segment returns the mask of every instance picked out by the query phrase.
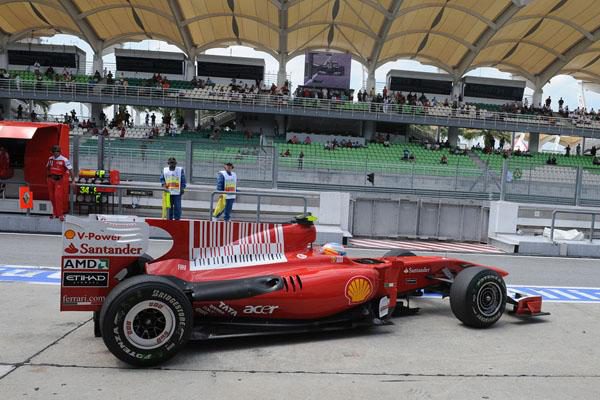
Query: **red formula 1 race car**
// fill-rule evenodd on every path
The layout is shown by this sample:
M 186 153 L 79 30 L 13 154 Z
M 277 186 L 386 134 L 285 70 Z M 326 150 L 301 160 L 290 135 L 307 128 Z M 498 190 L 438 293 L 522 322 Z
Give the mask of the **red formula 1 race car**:
M 388 324 L 390 316 L 409 311 L 408 299 L 426 289 L 449 297 L 452 311 L 466 326 L 488 328 L 502 316 L 507 302 L 513 304 L 517 316 L 541 316 L 541 296 L 509 298 L 503 278 L 508 273 L 496 268 L 477 265 L 456 259 L 391 252 L 380 258 L 349 258 L 340 246 L 313 247 L 317 231 L 309 217 L 302 217 L 289 224 L 196 221 L 188 220 L 176 221 L 93 215 L 85 219 L 69 216 L 63 226 L 61 311 L 94 311 L 95 335 L 101 336 L 109 350 L 122 361 L 137 366 L 152 366 L 171 358 L 191 339 L 204 339 L 227 336 L 327 330 Z M 151 229 L 165 231 L 173 238 L 173 245 L 164 255 L 154 261 L 146 255 Z

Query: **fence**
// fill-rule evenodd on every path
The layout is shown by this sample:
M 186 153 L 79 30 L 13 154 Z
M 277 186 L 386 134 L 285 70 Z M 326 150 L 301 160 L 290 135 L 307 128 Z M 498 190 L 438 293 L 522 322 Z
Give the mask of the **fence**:
M 133 140 L 107 139 L 103 151 L 98 149 L 98 141 L 81 136 L 73 162 L 79 168 L 97 168 L 100 154 L 104 153 L 104 169 L 119 169 L 123 178 L 141 181 L 156 181 L 168 158 L 175 157 L 180 165 L 185 167 L 188 181 L 193 183 L 214 184 L 216 176 L 226 162 L 232 162 L 238 175 L 241 186 L 252 187 L 290 188 L 301 190 L 323 190 L 401 193 L 433 197 L 464 198 L 483 200 L 503 199 L 511 201 L 600 206 L 600 169 L 595 168 L 544 165 L 518 156 L 500 163 L 491 163 L 479 168 L 467 160 L 451 165 L 433 165 L 404 161 L 393 162 L 367 158 L 359 161 L 337 159 L 281 157 L 275 147 L 227 146 L 199 142 L 178 140 Z M 374 183 L 369 182 L 366 177 L 373 173 Z

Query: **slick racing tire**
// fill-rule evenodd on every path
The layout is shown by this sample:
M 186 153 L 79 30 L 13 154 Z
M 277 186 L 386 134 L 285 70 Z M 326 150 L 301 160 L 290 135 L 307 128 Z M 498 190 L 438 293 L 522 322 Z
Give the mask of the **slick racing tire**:
M 383 257 L 391 257 L 410 256 L 415 256 L 417 255 L 412 252 L 400 249 L 392 249 L 385 253 Z
M 505 309 L 507 297 L 506 292 L 506 286 L 502 277 L 496 272 L 489 269 L 478 267 L 468 267 L 459 273 L 452 284 L 450 290 L 450 303 L 453 314 L 465 325 L 476 328 L 488 328 L 500 319 Z
M 147 367 L 159 364 L 173 357 L 189 340 L 193 325 L 193 313 L 190 300 L 175 284 L 165 277 L 144 275 L 139 275 L 126 280 L 114 288 L 107 297 L 101 310 L 100 319 L 103 340 L 108 349 L 119 359 L 133 366 Z

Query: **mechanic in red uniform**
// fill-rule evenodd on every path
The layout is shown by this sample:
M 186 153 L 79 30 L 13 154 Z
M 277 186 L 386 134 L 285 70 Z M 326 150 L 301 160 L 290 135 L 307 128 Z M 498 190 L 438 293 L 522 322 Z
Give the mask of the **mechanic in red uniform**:
M 13 176 L 13 170 L 10 165 L 10 156 L 8 152 L 4 147 L 0 145 L 0 180 L 4 180 L 9 179 Z
M 48 159 L 47 168 L 47 180 L 50 200 L 53 208 L 53 215 L 49 218 L 58 218 L 62 221 L 64 221 L 63 209 L 64 197 L 64 185 L 69 183 L 64 180 L 66 174 L 68 174 L 71 180 L 74 181 L 73 169 L 69 160 L 61 154 L 60 146 L 54 145 L 52 148 L 53 155 Z
M 8 152 L 4 147 L 0 145 L 0 180 L 6 180 L 12 178 L 14 172 L 10 165 L 10 156 Z M 4 195 L 4 192 L 6 188 L 6 183 L 0 183 L 0 197 Z

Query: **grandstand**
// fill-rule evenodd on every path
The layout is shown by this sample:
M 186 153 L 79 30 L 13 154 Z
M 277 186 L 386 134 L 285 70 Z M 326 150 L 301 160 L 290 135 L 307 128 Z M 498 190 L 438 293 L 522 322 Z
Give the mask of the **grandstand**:
M 496 199 L 513 194 L 531 195 L 527 200 L 559 204 L 596 204 L 597 167 L 589 156 L 556 156 L 558 165 L 546 165 L 547 154 L 537 154 L 540 134 L 569 135 L 575 137 L 600 138 L 600 116 L 582 110 L 558 110 L 555 104 L 541 108 L 544 85 L 556 75 L 567 74 L 587 82 L 599 81 L 600 11 L 578 0 L 552 2 L 519 0 L 481 1 L 452 0 L 445 2 L 326 0 L 320 2 L 300 1 L 179 1 L 143 3 L 115 0 L 100 7 L 77 0 L 65 2 L 35 2 L 15 1 L 0 5 L 5 18 L 0 27 L 7 46 L 0 55 L 0 69 L 4 69 L 0 95 L 5 116 L 14 118 L 14 101 L 80 102 L 92 104 L 91 117 L 96 120 L 106 105 L 125 105 L 178 110 L 185 123 L 165 135 L 167 127 L 159 126 L 159 136 L 148 140 L 149 126 L 128 126 L 122 139 L 118 120 L 104 141 L 96 141 L 93 129 L 73 127 L 72 134 L 79 165 L 95 166 L 105 162 L 122 171 L 124 178 L 154 181 L 153 169 L 173 153 L 190 169 L 190 182 L 213 184 L 215 171 L 224 160 L 234 160 L 244 182 L 261 187 L 285 186 L 303 190 L 331 190 L 418 195 L 450 199 Z M 344 92 L 312 90 L 309 97 L 289 85 L 288 65 L 296 56 L 318 53 L 350 58 L 362 65 L 367 77 L 359 99 L 350 87 Z M 459 128 L 527 133 L 530 157 L 511 155 L 507 160 L 492 149 L 460 155 L 455 147 Z M 233 45 L 247 45 L 272 55 L 280 66 L 272 86 L 265 72 L 265 59 L 206 55 L 208 49 Z M 370 92 L 375 85 L 375 72 L 391 60 L 410 58 L 437 68 L 438 73 L 393 70 L 388 72 L 386 93 Z M 59 32 L 76 34 L 87 42 L 92 50 L 87 60 L 80 49 L 19 42 Z M 283 138 L 289 132 L 308 132 L 315 139 L 329 135 L 366 143 L 366 147 L 339 147 L 328 151 L 317 139 L 311 144 L 288 144 Z M 437 138 L 418 137 L 422 143 L 411 142 L 409 125 L 427 125 L 448 128 L 449 147 L 438 149 Z M 181 53 L 121 49 L 112 46 L 151 37 L 176 45 Z M 468 73 L 486 65 L 511 74 L 515 80 L 491 80 Z M 316 75 L 340 76 L 350 70 L 338 62 L 317 65 Z M 105 74 L 103 57 L 108 53 L 115 53 L 117 69 Z M 209 119 L 194 115 L 196 110 L 209 110 L 224 118 Z M 533 103 L 526 107 L 521 101 L 526 87 L 533 91 Z M 57 60 L 57 65 L 41 61 L 41 72 L 35 71 L 33 59 Z M 381 132 L 395 135 L 388 145 L 376 139 Z M 244 116 L 258 116 L 245 127 L 241 126 Z M 513 178 L 509 183 L 502 176 L 503 165 Z M 398 92 L 416 95 L 402 102 Z M 372 186 L 365 177 L 373 172 L 376 178 Z M 33 12 L 44 16 L 42 26 Z M 54 74 L 46 73 L 48 65 L 54 67 Z M 61 47 L 66 58 L 58 57 Z M 290 157 L 280 156 L 289 149 Z

